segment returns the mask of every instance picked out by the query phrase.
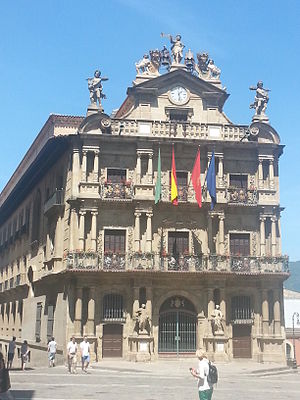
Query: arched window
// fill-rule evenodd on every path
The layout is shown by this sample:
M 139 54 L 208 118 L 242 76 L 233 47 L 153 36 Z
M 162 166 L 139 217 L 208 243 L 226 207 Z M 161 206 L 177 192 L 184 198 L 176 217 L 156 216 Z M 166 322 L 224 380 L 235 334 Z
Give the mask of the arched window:
M 117 321 L 124 320 L 123 297 L 122 295 L 116 294 L 109 294 L 104 296 L 103 301 L 103 320 L 108 321 L 116 320 Z

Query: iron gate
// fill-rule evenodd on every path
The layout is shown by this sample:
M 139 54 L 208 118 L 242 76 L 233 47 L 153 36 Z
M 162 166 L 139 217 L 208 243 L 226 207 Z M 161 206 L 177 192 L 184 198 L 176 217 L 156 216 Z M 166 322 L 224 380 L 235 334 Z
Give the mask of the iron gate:
M 180 311 L 172 311 L 170 312 L 166 312 L 160 315 L 159 322 L 159 336 L 158 351 L 161 353 L 176 353 L 177 355 L 180 353 L 193 353 L 196 349 L 196 316 L 192 314 Z

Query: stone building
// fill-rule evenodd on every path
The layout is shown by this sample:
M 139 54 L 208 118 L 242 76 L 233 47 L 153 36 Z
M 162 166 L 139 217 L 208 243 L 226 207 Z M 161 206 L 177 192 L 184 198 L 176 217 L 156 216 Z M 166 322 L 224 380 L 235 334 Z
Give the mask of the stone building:
M 73 334 L 79 341 L 84 333 L 92 344 L 92 360 L 99 360 L 106 357 L 120 357 L 131 360 L 153 360 L 165 356 L 187 356 L 204 347 L 213 360 L 230 360 L 237 358 L 281 362 L 285 360 L 285 340 L 282 285 L 288 275 L 287 260 L 281 253 L 281 241 L 278 163 L 283 150 L 279 136 L 269 122 L 265 112 L 268 96 L 260 81 L 257 86 L 254 103 L 255 114 L 250 125 L 233 124 L 223 112 L 223 106 L 229 95 L 220 83 L 220 71 L 206 53 L 198 54 L 196 62 L 190 49 L 183 58 L 180 36 L 173 40 L 172 52 L 153 50 L 136 65 L 137 75 L 122 105 L 110 117 L 103 112 L 101 78 L 99 72 L 89 83 L 91 101 L 86 117 L 51 115 L 0 195 L 0 343 L 4 351 L 12 335 L 16 336 L 18 345 L 26 338 L 30 346 L 32 364 L 46 363 L 47 340 L 53 335 L 58 343 L 61 360 L 65 355 L 66 343 Z M 196 202 L 191 176 L 198 148 L 200 148 L 202 196 L 202 208 Z M 216 205 L 211 211 L 211 199 L 206 187 L 205 178 L 210 160 L 215 161 L 216 181 Z M 170 197 L 171 150 L 174 149 L 177 173 L 178 205 L 172 204 Z M 161 199 L 155 205 L 155 188 L 158 178 L 158 159 L 159 149 L 161 158 Z

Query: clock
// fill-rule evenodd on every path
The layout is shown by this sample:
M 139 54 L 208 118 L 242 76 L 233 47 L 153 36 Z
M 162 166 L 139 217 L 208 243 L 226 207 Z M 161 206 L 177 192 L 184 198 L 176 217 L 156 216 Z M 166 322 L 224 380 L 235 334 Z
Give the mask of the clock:
M 184 104 L 189 101 L 189 95 L 188 90 L 181 86 L 176 86 L 172 88 L 169 93 L 169 97 L 171 101 L 172 102 L 179 105 Z

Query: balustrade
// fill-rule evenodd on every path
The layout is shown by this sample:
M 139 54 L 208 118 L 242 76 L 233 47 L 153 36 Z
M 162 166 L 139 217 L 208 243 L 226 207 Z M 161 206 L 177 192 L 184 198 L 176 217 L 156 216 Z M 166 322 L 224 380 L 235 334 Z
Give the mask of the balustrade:
M 133 188 L 131 182 L 126 182 L 114 183 L 106 182 L 101 185 L 101 198 L 103 199 L 116 200 L 131 200 L 133 197 Z
M 257 205 L 258 198 L 256 190 L 250 190 L 242 188 L 228 188 L 227 191 L 227 199 L 228 203 L 240 204 L 245 205 Z

